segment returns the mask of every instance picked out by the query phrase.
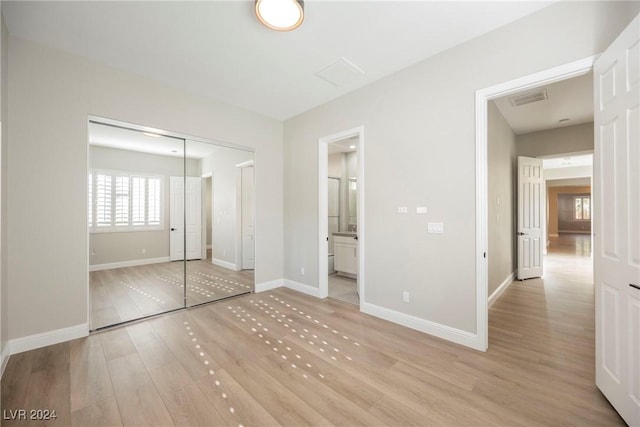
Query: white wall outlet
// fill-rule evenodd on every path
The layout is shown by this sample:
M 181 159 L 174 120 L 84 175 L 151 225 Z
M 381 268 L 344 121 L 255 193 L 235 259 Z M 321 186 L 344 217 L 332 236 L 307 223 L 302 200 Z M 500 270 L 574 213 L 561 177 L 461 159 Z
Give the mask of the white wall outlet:
M 301 267 L 300 272 L 301 275 L 305 275 L 305 268 L 303 267 Z
M 426 214 L 427 212 L 427 207 L 416 207 L 416 213 L 419 214 Z
M 437 234 L 443 234 L 444 232 L 444 224 L 442 223 L 428 223 L 428 233 Z
M 146 254 L 146 248 L 142 248 L 141 251 L 142 254 Z
M 224 249 L 223 252 L 223 256 L 226 256 L 226 249 Z
M 410 299 L 410 295 L 409 292 L 405 291 L 403 291 L 403 297 L 402 299 L 404 303 L 409 303 Z
M 95 248 L 91 248 L 91 255 L 96 255 L 96 253 Z
M 408 207 L 398 207 L 397 209 L 397 213 L 404 214 L 408 213 Z

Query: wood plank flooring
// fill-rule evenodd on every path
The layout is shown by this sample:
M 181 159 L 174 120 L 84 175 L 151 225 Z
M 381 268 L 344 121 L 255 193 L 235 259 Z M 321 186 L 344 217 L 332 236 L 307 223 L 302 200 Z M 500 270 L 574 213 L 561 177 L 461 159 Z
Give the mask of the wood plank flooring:
M 46 425 L 97 426 L 101 425 L 270 426 L 340 425 L 393 426 L 415 425 L 462 426 L 610 426 L 625 425 L 594 385 L 594 301 L 589 259 L 558 252 L 546 256 L 545 278 L 514 283 L 494 305 L 490 314 L 490 348 L 485 354 L 359 313 L 355 306 L 332 299 L 320 300 L 283 288 L 259 294 L 252 294 L 164 316 L 81 339 L 12 356 L 2 381 L 2 409 L 56 409 L 59 419 Z M 3 425 L 45 425 L 37 422 L 3 420 Z
M 90 330 L 184 307 L 184 266 L 181 261 L 162 263 L 90 272 Z M 188 261 L 186 267 L 187 303 L 189 306 L 254 291 L 254 275 L 252 270 L 235 271 L 211 264 L 210 250 L 207 260 L 196 260 Z

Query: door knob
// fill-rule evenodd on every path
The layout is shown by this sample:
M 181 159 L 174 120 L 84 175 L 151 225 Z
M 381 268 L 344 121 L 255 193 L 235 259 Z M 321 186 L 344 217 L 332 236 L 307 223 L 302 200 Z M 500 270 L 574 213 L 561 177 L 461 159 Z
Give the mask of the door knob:
M 515 233 L 519 236 L 527 235 L 527 233 L 521 232 L 520 232 Z
M 174 228 L 170 228 L 170 231 L 174 231 L 177 229 Z

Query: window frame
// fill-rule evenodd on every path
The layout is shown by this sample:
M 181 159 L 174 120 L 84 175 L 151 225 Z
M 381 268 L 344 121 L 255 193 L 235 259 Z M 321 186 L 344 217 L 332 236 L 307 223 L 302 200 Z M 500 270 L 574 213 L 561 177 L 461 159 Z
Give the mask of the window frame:
M 573 221 L 578 222 L 591 222 L 591 195 L 574 195 L 573 200 Z M 577 218 L 576 215 L 577 214 L 576 207 L 576 202 L 579 198 L 581 201 L 581 213 L 582 218 Z M 585 206 L 584 202 L 585 198 L 589 200 L 589 218 L 584 218 L 585 211 L 584 206 Z
M 88 186 L 87 190 L 88 198 L 87 203 L 91 202 L 91 206 L 88 206 L 88 211 L 87 225 L 90 234 L 129 232 L 160 231 L 165 230 L 165 176 L 160 174 L 96 168 L 90 168 L 88 176 Z M 151 225 L 146 224 L 140 225 L 141 224 L 134 225 L 133 220 L 133 186 L 134 178 L 145 178 L 145 222 L 149 223 L 149 179 L 155 179 L 159 180 L 159 205 L 158 209 L 159 213 L 159 224 Z M 99 174 L 111 176 L 111 225 L 107 226 L 98 226 L 96 222 L 98 218 L 97 211 L 98 204 L 96 178 Z M 116 183 L 117 177 L 128 177 L 128 224 L 116 225 L 116 207 L 117 203 L 116 188 Z M 93 194 L 88 194 L 90 189 Z

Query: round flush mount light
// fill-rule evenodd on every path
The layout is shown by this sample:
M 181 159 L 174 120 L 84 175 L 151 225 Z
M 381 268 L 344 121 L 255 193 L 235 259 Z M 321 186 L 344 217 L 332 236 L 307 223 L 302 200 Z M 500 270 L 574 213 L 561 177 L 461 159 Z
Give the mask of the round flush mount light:
M 267 27 L 277 31 L 290 31 L 295 29 L 301 25 L 304 19 L 304 0 L 255 0 L 255 12 L 259 21 Z

